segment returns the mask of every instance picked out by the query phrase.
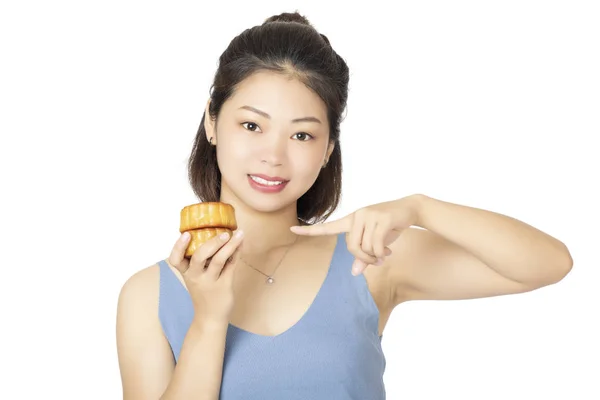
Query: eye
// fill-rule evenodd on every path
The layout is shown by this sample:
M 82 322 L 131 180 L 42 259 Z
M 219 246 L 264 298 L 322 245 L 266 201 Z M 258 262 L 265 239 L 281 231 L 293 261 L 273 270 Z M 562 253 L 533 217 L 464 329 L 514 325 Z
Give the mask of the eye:
M 313 139 L 313 136 L 305 132 L 299 132 L 297 133 L 292 136 L 296 138 L 296 140 L 304 141 L 307 141 Z
M 247 124 L 248 126 L 249 127 L 244 129 L 246 129 L 252 131 L 250 132 L 255 132 L 255 129 L 249 128 L 252 127 L 258 128 L 258 125 L 252 122 L 245 122 L 241 124 L 243 126 Z

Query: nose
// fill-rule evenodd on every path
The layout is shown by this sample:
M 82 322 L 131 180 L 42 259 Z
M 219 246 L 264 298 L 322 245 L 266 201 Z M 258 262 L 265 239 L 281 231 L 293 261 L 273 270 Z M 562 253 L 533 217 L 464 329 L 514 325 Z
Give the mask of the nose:
M 285 135 L 265 135 L 265 137 L 261 151 L 261 159 L 262 163 L 266 163 L 270 166 L 280 166 L 284 164 L 287 157 L 287 141 Z

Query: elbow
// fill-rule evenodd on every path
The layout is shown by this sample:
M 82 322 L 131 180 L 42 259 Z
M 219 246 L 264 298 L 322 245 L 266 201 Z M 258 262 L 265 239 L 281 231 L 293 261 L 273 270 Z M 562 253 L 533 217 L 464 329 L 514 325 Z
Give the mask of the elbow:
M 573 267 L 574 262 L 570 252 L 566 246 L 562 243 L 562 248 L 559 253 L 554 259 L 551 277 L 550 284 L 555 284 L 563 280 L 571 271 Z
M 564 247 L 552 256 L 540 261 L 535 268 L 538 272 L 525 281 L 520 282 L 527 285 L 533 290 L 556 284 L 563 280 L 571 271 L 573 267 L 573 260 L 570 253 L 566 247 Z
M 574 262 L 569 250 L 565 245 L 564 257 L 564 261 L 561 263 L 560 270 L 561 272 L 559 281 L 560 280 L 561 280 L 568 275 L 571 271 L 573 267 Z

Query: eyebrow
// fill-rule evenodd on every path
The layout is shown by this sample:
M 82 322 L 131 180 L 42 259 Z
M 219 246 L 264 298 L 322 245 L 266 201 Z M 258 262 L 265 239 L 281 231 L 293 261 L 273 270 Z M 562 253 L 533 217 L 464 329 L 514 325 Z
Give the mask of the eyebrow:
M 240 107 L 239 109 L 245 109 L 256 113 L 268 119 L 271 119 L 271 116 L 267 113 L 265 112 L 250 106 L 245 105 L 245 106 Z M 307 117 L 305 117 L 293 119 L 292 121 L 293 123 L 302 122 L 311 122 L 322 123 L 318 118 L 311 116 Z

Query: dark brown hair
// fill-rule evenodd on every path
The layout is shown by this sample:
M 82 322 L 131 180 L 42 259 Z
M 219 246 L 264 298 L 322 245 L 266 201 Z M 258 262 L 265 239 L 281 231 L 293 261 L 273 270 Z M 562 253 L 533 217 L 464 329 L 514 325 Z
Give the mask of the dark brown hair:
M 245 30 L 233 39 L 219 58 L 219 63 L 210 92 L 209 114 L 211 119 L 216 120 L 225 101 L 232 96 L 236 88 L 244 79 L 259 71 L 272 71 L 297 78 L 318 95 L 326 105 L 329 124 L 329 140 L 334 143 L 335 147 L 327 163 L 312 186 L 297 202 L 297 213 L 300 220 L 306 223 L 320 222 L 328 218 L 338 206 L 341 195 L 342 173 L 341 147 L 339 141 L 341 116 L 346 106 L 348 94 L 349 70 L 345 62 L 332 48 L 327 37 L 319 33 L 305 17 L 296 12 L 275 15 L 265 20 L 263 24 Z M 197 132 L 188 165 L 188 178 L 194 192 L 201 201 L 219 201 L 221 186 L 221 174 L 217 164 L 215 148 L 207 140 L 204 125 L 206 116 L 204 112 Z

